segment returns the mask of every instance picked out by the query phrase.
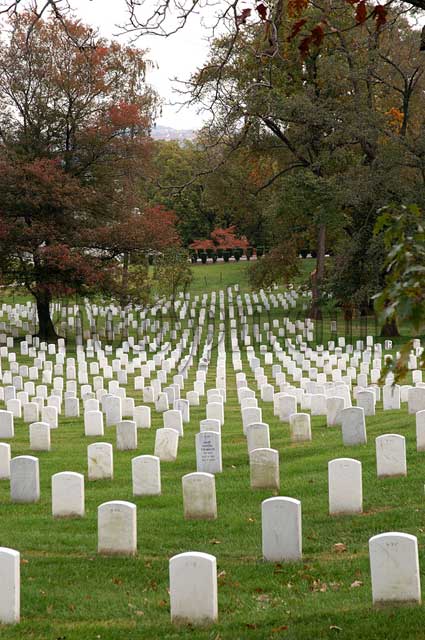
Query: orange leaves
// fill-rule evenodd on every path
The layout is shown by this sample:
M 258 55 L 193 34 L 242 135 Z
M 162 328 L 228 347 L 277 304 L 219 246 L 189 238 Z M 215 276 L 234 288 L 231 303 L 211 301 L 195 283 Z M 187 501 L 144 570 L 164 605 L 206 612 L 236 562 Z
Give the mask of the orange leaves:
M 390 108 L 385 114 L 388 119 L 389 126 L 393 129 L 398 133 L 402 126 L 404 117 L 404 113 L 400 110 L 394 107 Z
M 139 107 L 137 104 L 121 101 L 116 105 L 111 106 L 109 110 L 109 116 L 112 126 L 117 129 L 124 129 L 141 124 L 142 120 Z
M 288 3 L 288 13 L 289 17 L 297 17 L 301 15 L 306 9 L 308 5 L 308 0 L 289 0 Z

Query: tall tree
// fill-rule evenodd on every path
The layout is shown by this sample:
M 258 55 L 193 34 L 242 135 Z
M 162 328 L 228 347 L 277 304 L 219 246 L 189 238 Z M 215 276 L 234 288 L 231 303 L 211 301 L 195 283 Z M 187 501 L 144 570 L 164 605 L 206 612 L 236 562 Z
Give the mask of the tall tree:
M 75 291 L 83 293 L 109 285 L 116 262 L 111 262 L 111 252 L 96 251 L 97 240 L 92 229 L 107 228 L 113 243 L 114 226 L 130 215 L 137 202 L 136 192 L 131 188 L 135 173 L 142 172 L 149 154 L 149 128 L 157 98 L 145 84 L 146 59 L 143 51 L 95 38 L 93 49 L 76 48 L 75 42 L 84 42 L 93 35 L 92 30 L 76 21 L 39 20 L 33 26 L 28 39 L 28 26 L 34 18 L 25 14 L 14 19 L 10 36 L 0 42 L 0 266 L 3 277 L 7 282 L 22 283 L 35 298 L 38 311 L 40 337 L 55 338 L 55 331 L 50 315 L 50 303 L 54 294 Z

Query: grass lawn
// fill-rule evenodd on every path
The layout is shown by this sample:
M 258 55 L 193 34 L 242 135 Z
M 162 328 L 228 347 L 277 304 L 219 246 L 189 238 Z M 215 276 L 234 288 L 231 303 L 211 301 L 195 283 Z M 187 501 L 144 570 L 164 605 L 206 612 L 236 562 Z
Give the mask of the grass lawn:
M 87 445 L 98 440 L 115 444 L 115 428 L 108 427 L 103 438 L 84 438 L 83 419 L 60 419 L 60 428 L 52 432 L 52 452 L 40 453 L 41 499 L 37 505 L 10 504 L 8 481 L 0 481 L 0 545 L 21 551 L 21 625 L 0 628 L 0 640 L 75 640 L 170 639 L 219 640 L 344 638 L 386 639 L 425 638 L 425 614 L 422 607 L 388 607 L 377 610 L 372 607 L 368 550 L 368 538 L 384 531 L 401 531 L 418 536 L 421 571 L 425 573 L 424 453 L 415 452 L 415 417 L 408 415 L 406 405 L 399 411 L 383 412 L 380 403 L 376 417 L 367 418 L 368 445 L 348 448 L 342 446 L 340 428 L 327 428 L 325 417 L 312 418 L 313 442 L 291 445 L 288 426 L 273 416 L 272 405 L 258 401 L 263 410 L 263 421 L 270 424 L 271 446 L 280 452 L 281 495 L 296 498 L 302 501 L 303 541 L 303 562 L 284 564 L 264 563 L 261 554 L 261 500 L 271 496 L 271 492 L 250 490 L 248 455 L 236 393 L 235 378 L 229 355 L 225 423 L 222 433 L 223 473 L 216 476 L 218 515 L 217 521 L 184 521 L 180 477 L 195 470 L 195 435 L 205 414 L 205 397 L 198 408 L 191 407 L 191 422 L 186 425 L 176 463 L 161 463 L 162 496 L 153 498 L 132 498 L 131 459 L 140 454 L 153 454 L 155 429 L 163 424 L 161 416 L 152 411 L 153 423 L 151 430 L 140 430 L 138 451 L 121 452 L 114 450 L 114 481 L 86 482 L 86 518 L 57 520 L 51 517 L 51 475 L 61 471 L 87 472 Z M 168 561 L 171 556 L 184 551 L 202 551 L 216 555 L 218 565 L 219 623 L 208 629 L 176 628 L 170 624 L 168 584 Z M 113 499 L 133 501 L 137 506 L 138 554 L 135 558 L 104 557 L 97 554 L 97 506 Z M 339 457 L 353 457 L 363 463 L 364 514 L 356 516 L 328 516 L 327 461 Z M 397 433 L 406 436 L 408 472 L 407 478 L 376 479 L 375 437 L 385 433 Z M 246 264 L 197 266 L 193 291 L 202 292 L 202 277 L 210 278 L 208 288 L 227 286 L 239 271 L 241 287 Z M 28 426 L 15 418 L 15 438 L 11 441 L 12 455 L 30 454 Z M 129 376 L 128 395 L 135 397 L 135 405 L 143 404 L 141 392 L 133 392 L 133 376 Z M 206 389 L 215 386 L 215 361 L 209 367 Z M 257 388 L 244 355 L 244 366 L 251 388 Z M 184 390 L 191 389 L 196 367 L 192 368 Z M 217 285 L 221 269 L 226 283 Z M 271 366 L 265 366 L 265 372 L 271 380 Z

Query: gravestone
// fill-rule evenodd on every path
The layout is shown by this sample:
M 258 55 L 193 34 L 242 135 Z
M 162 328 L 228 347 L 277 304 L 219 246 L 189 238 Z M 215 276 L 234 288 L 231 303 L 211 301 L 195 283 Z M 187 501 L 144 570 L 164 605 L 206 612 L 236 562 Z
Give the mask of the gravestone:
M 385 434 L 376 438 L 376 453 L 377 477 L 403 476 L 407 476 L 406 453 L 405 437 L 397 434 Z
M 349 407 L 341 410 L 342 436 L 344 445 L 349 446 L 363 444 L 367 443 L 366 427 L 365 422 L 364 411 L 362 407 Z
M 290 416 L 289 420 L 291 439 L 292 442 L 298 442 L 311 441 L 312 437 L 310 419 L 310 415 L 306 413 L 295 413 Z
M 160 461 L 158 457 L 150 455 L 142 455 L 132 459 L 132 476 L 133 496 L 157 496 L 161 495 L 161 486 Z
M 365 390 L 357 393 L 357 399 L 356 397 L 357 406 L 363 408 L 365 416 L 375 416 L 375 395 L 373 391 L 369 390 Z
M 215 431 L 202 431 L 197 434 L 195 439 L 196 453 L 197 471 L 213 474 L 222 472 L 221 434 Z
M 281 421 L 285 422 L 289 422 L 289 416 L 297 412 L 297 401 L 295 396 L 291 395 L 284 395 L 279 398 L 278 405 L 278 414 Z
M 88 479 L 92 481 L 96 480 L 113 479 L 113 446 L 109 443 L 98 442 L 91 444 L 87 447 L 88 467 Z
M 416 441 L 417 451 L 425 451 L 425 410 L 417 412 L 415 417 L 416 419 Z
M 4 547 L 0 547 L 0 583 L 1 587 L 0 608 L 0 624 L 5 625 L 12 624 L 16 624 L 20 622 L 20 554 L 18 551 Z
M 328 427 L 339 425 L 341 425 L 342 420 L 341 417 L 341 412 L 345 407 L 345 402 L 343 397 L 335 396 L 329 396 L 326 400 L 327 424 Z
M 136 422 L 129 420 L 119 422 L 116 426 L 116 446 L 117 450 L 121 451 L 132 450 L 137 449 L 137 431 Z
M 12 412 L 3 410 L 0 410 L 0 439 L 9 439 L 14 437 L 14 420 Z
M 98 410 L 91 411 L 84 411 L 84 426 L 85 436 L 90 437 L 103 436 L 104 434 L 103 413 Z
M 265 423 L 253 423 L 248 426 L 246 432 L 247 439 L 248 455 L 255 449 L 264 448 L 270 449 L 270 442 L 269 425 Z
M 200 422 L 200 431 L 214 431 L 220 434 L 221 432 L 221 427 L 220 420 L 216 419 L 206 419 L 201 421 Z
M 369 541 L 369 550 L 372 586 L 372 596 L 374 604 L 385 603 L 409 602 L 421 604 L 421 592 L 417 538 L 413 535 L 396 532 L 389 532 L 373 536 Z
M 23 455 L 13 458 L 10 464 L 10 487 L 11 501 L 15 503 L 31 503 L 38 502 L 40 498 L 39 462 L 36 457 Z
M 275 497 L 262 501 L 262 549 L 264 560 L 272 562 L 293 562 L 301 560 L 302 556 L 301 501 L 295 499 L 284 497 Z
M 215 485 L 215 477 L 212 473 L 196 472 L 194 473 L 186 474 L 182 479 L 184 514 L 185 519 L 217 519 L 217 509 Z
M 216 558 L 209 554 L 198 552 L 187 552 L 171 557 L 169 564 L 170 586 L 170 601 L 171 619 L 174 624 L 206 625 L 216 622 L 218 618 L 217 577 Z
M 361 513 L 363 501 L 362 482 L 362 465 L 360 461 L 349 458 L 340 458 L 329 461 L 328 468 L 329 513 L 332 515 L 341 514 Z
M 147 406 L 141 405 L 134 407 L 133 418 L 136 423 L 137 428 L 151 428 L 151 408 Z
M 155 439 L 155 444 L 154 455 L 158 457 L 161 462 L 175 461 L 177 457 L 179 434 L 175 429 L 162 428 L 156 430 Z
M 10 479 L 10 470 L 11 452 L 11 448 L 9 444 L 5 443 L 0 443 L 0 480 L 6 479 Z
M 34 451 L 50 451 L 51 447 L 50 431 L 50 427 L 47 423 L 41 422 L 35 422 L 29 426 L 30 440 L 30 449 Z
M 414 414 L 421 410 L 425 410 L 425 387 L 410 387 L 407 392 L 408 402 L 408 410 L 409 414 Z
M 175 429 L 179 433 L 179 437 L 184 435 L 183 426 L 183 419 L 182 415 L 180 411 L 176 409 L 172 409 L 164 412 L 163 415 L 163 423 L 165 428 Z
M 280 486 L 279 465 L 279 451 L 269 448 L 259 448 L 254 450 L 249 454 L 250 460 L 250 480 L 251 488 L 256 489 L 270 489 L 279 490 Z
M 111 501 L 101 504 L 98 508 L 98 553 L 108 555 L 135 555 L 137 551 L 137 528 L 136 505 L 125 501 Z
M 85 511 L 84 475 L 73 472 L 61 472 L 52 475 L 52 515 L 57 518 L 66 517 L 84 517 Z

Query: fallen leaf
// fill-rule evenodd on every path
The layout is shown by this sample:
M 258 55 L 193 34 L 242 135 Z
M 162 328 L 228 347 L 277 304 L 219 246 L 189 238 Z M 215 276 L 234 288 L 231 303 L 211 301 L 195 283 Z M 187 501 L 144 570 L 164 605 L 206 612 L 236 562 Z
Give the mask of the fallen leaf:
M 331 625 L 329 628 L 330 630 L 339 631 L 337 632 L 342 631 L 342 628 L 338 626 L 334 625 Z
M 347 551 L 347 548 L 346 544 L 342 543 L 337 543 L 333 545 L 333 551 L 336 553 L 342 553 Z
M 351 588 L 355 588 L 363 586 L 363 582 L 358 580 L 355 580 L 350 586 Z
M 20 563 L 23 564 L 28 564 L 29 562 L 30 561 L 24 558 L 21 558 L 21 559 Z
M 270 600 L 270 596 L 267 594 L 262 594 L 256 597 L 257 601 L 261 602 L 265 602 Z
M 135 615 L 139 616 L 143 616 L 144 614 L 144 612 L 140 610 L 137 610 L 133 613 L 135 613 Z
M 245 627 L 246 626 L 249 629 L 257 629 L 257 625 L 254 623 L 246 623 Z
M 284 631 L 288 629 L 288 627 L 287 625 L 283 625 L 275 628 L 272 628 L 272 632 L 275 633 L 282 631 Z
M 122 585 L 123 583 L 124 582 L 120 579 L 118 578 L 114 578 L 113 577 L 112 582 L 117 585 Z
M 211 544 L 217 545 L 222 543 L 221 542 L 221 541 L 216 539 L 213 539 L 208 542 Z

